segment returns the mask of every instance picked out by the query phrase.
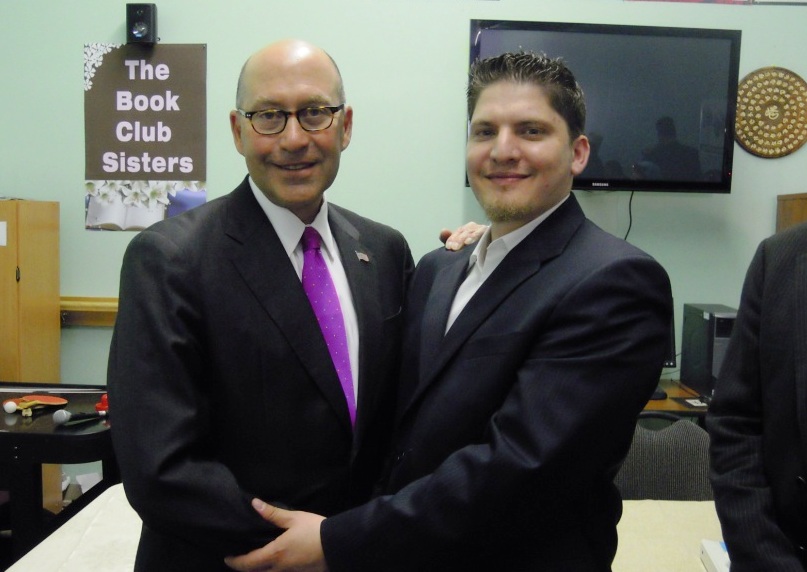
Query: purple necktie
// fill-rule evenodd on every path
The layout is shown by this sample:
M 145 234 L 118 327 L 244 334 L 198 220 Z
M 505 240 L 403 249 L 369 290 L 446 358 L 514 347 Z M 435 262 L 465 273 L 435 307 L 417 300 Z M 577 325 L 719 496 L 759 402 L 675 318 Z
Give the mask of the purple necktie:
M 321 238 L 318 232 L 312 227 L 306 227 L 302 237 L 304 256 L 304 264 L 302 274 L 302 283 L 320 326 L 345 395 L 351 420 L 351 424 L 355 424 L 356 407 L 348 346 L 343 317 L 336 290 L 320 250 Z

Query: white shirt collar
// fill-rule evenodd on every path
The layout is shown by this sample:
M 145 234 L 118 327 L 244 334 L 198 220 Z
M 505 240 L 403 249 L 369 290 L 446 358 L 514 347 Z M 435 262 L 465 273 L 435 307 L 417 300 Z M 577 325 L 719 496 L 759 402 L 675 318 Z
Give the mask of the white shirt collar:
M 567 200 L 570 195 L 567 196 L 545 212 L 531 221 L 491 242 L 491 230 L 489 226 L 478 242 L 469 260 L 469 268 L 476 264 L 480 269 L 484 268 L 488 250 L 492 249 L 501 253 L 501 256 L 496 256 L 496 265 L 508 253 L 513 249 Z
M 275 229 L 288 256 L 292 257 L 299 244 L 306 225 L 292 212 L 271 202 L 257 186 L 251 177 L 249 177 L 249 184 L 256 199 Z M 323 195 L 323 203 L 311 226 L 317 230 L 321 237 L 322 243 L 326 253 L 332 260 L 338 257 L 335 242 L 328 223 L 328 199 Z

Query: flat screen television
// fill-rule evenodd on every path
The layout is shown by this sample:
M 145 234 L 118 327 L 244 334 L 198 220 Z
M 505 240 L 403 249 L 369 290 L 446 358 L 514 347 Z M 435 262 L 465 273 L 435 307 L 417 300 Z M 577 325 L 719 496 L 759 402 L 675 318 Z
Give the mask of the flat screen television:
M 563 59 L 575 75 L 585 94 L 587 106 L 586 132 L 592 143 L 592 155 L 586 170 L 574 180 L 574 189 L 724 193 L 730 193 L 734 148 L 734 126 L 738 83 L 741 31 L 732 30 L 544 22 L 471 20 L 470 62 L 509 51 L 529 51 Z

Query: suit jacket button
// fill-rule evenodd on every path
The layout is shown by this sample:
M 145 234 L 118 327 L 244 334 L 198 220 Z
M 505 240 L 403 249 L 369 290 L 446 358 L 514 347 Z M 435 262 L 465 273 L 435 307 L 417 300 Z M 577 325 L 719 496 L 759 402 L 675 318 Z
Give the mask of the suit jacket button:
M 407 455 L 407 451 L 400 451 L 396 454 L 395 458 L 395 462 L 396 464 L 400 463 L 405 459 Z

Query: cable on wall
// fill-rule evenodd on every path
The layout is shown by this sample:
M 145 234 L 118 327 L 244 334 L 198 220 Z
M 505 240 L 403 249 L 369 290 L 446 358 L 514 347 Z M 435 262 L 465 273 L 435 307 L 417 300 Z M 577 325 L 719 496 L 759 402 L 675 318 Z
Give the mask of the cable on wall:
M 629 222 L 628 228 L 624 236 L 624 240 L 627 240 L 629 234 L 632 226 L 632 202 L 634 194 L 634 191 L 631 191 L 628 208 Z

